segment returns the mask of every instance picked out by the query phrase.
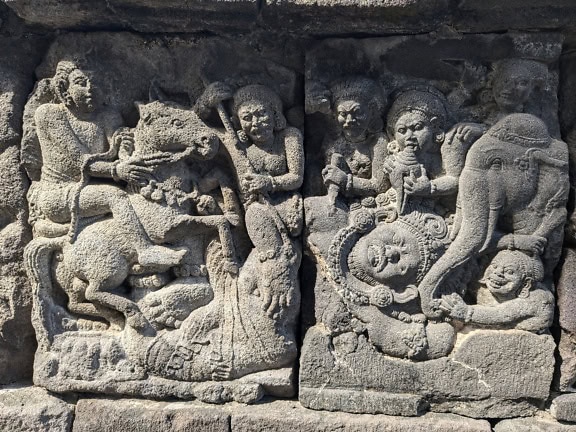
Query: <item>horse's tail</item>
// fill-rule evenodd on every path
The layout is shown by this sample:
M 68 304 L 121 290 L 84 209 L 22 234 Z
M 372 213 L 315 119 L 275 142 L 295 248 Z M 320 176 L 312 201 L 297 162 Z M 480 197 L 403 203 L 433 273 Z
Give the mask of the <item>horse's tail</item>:
M 48 328 L 54 330 L 56 326 L 61 325 L 54 322 L 55 315 L 52 294 L 53 289 L 51 259 L 54 252 L 62 249 L 67 241 L 67 236 L 53 238 L 45 238 L 41 237 L 32 240 L 24 249 L 24 262 L 27 275 L 31 285 L 33 301 L 32 320 L 37 336 L 39 348 L 48 349 L 52 341 Z

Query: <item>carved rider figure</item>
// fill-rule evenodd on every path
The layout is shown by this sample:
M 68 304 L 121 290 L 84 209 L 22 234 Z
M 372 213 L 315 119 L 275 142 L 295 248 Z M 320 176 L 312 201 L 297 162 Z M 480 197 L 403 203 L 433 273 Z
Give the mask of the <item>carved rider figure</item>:
M 33 212 L 38 219 L 35 225 L 36 232 L 41 236 L 53 236 L 55 232 L 61 235 L 68 230 L 73 241 L 78 229 L 78 218 L 111 215 L 129 233 L 136 243 L 138 260 L 141 265 L 177 265 L 186 251 L 175 251 L 165 247 L 153 245 L 143 228 L 129 201 L 128 196 L 117 184 L 92 182 L 92 177 L 144 184 L 149 179 L 154 165 L 145 160 L 113 162 L 122 138 L 112 134 L 121 124 L 120 116 L 109 110 L 98 110 L 90 77 L 74 63 L 69 61 L 59 61 L 55 75 L 51 80 L 52 89 L 59 103 L 46 103 L 37 108 L 34 118 L 43 161 L 40 181 L 34 185 L 29 195 Z

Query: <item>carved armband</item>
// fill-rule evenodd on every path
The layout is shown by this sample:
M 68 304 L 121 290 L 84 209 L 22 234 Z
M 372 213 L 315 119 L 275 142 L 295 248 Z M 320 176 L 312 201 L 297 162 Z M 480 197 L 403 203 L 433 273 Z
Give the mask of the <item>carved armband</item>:
M 119 161 L 116 161 L 111 165 L 110 172 L 112 178 L 115 182 L 119 182 L 121 180 L 118 176 L 117 167 L 119 163 Z
M 473 307 L 468 307 L 467 310 L 466 316 L 464 320 L 465 323 L 470 323 L 472 320 L 473 315 L 474 311 Z
M 345 188 L 347 192 L 348 191 L 352 190 L 353 186 L 353 176 L 352 174 L 348 174 L 347 176 L 347 180 Z

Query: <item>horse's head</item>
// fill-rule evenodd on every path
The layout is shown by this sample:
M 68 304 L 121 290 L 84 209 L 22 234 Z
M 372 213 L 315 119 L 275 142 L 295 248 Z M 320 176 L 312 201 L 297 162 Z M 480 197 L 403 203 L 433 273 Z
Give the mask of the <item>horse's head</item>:
M 146 154 L 162 151 L 181 151 L 193 147 L 192 156 L 201 159 L 212 159 L 218 151 L 220 141 L 216 134 L 200 119 L 194 111 L 182 107 L 174 103 L 154 101 L 146 104 L 137 103 L 140 119 L 134 131 L 135 150 L 139 153 Z

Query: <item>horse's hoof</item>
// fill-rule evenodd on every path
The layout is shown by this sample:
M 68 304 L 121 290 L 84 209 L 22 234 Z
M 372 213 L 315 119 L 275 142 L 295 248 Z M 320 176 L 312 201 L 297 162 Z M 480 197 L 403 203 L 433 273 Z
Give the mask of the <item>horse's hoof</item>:
M 155 331 L 149 322 L 142 313 L 136 313 L 126 317 L 126 324 L 132 328 L 140 333 L 153 333 L 154 335 Z
M 224 263 L 223 266 L 224 270 L 232 274 L 237 275 L 239 271 L 239 269 L 238 265 L 235 261 L 231 259 L 227 259 Z
M 167 267 L 167 268 L 178 265 L 182 260 L 188 251 L 187 249 L 174 250 L 163 246 L 151 246 L 139 251 L 138 252 L 138 263 L 145 267 Z

